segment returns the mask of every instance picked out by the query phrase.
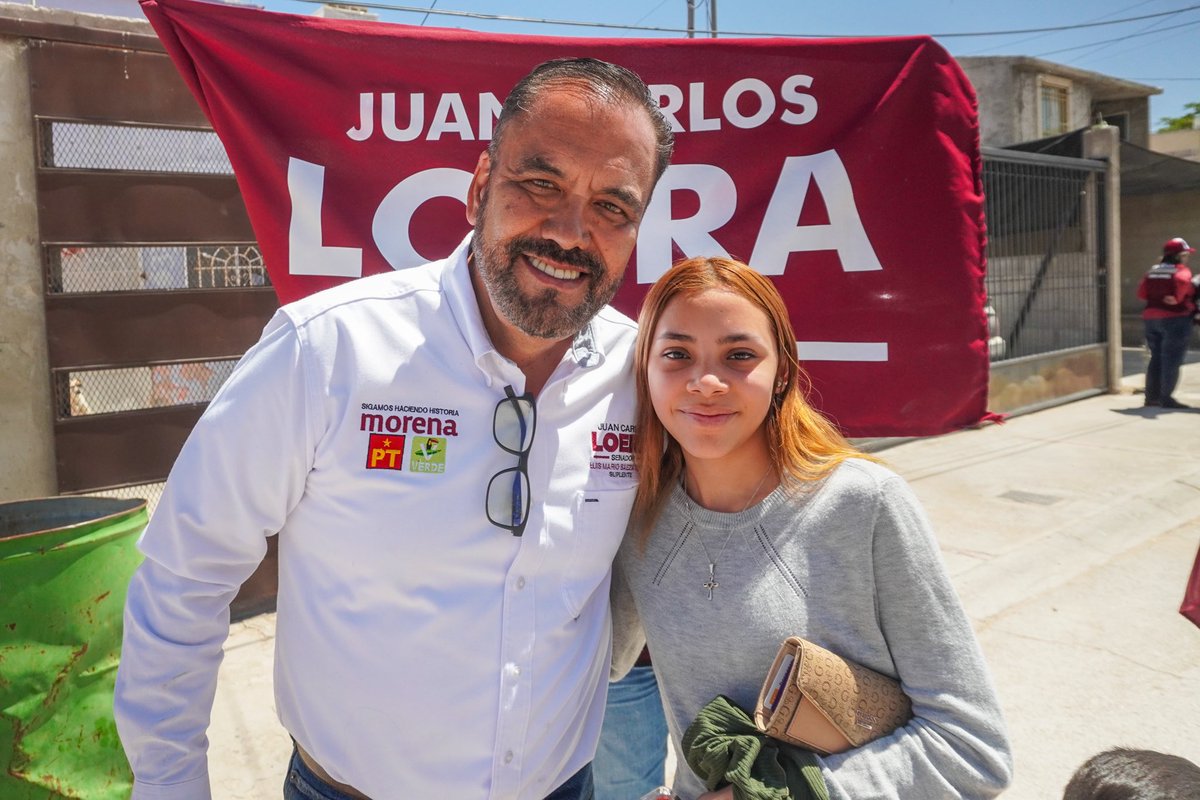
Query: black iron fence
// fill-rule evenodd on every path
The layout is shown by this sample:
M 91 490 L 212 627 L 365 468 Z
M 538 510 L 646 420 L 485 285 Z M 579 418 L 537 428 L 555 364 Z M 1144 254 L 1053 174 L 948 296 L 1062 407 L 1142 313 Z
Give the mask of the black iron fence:
M 1025 412 L 1102 392 L 1107 385 L 1107 258 L 1105 162 L 985 148 L 983 173 L 988 231 L 988 269 L 986 281 L 992 367 L 989 389 L 990 410 L 1005 413 Z
M 1105 307 L 1104 162 L 985 148 L 983 172 L 988 232 L 988 265 L 987 286 L 992 360 L 996 362 L 1107 342 Z

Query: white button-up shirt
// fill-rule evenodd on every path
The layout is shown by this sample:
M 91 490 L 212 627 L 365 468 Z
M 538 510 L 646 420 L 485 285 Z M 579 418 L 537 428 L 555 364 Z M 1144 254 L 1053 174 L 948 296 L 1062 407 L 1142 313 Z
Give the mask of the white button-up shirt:
M 207 410 L 184 447 L 140 545 L 147 559 L 130 585 L 116 703 L 119 729 L 136 776 L 134 798 L 209 798 L 204 740 L 231 598 L 265 553 L 266 536 L 280 535 L 275 690 L 281 723 L 331 776 L 374 798 L 542 798 L 591 760 L 599 730 L 608 674 L 610 627 L 607 601 L 610 565 L 623 533 L 637 480 L 633 471 L 632 320 L 606 308 L 580 333 L 537 399 L 536 430 L 529 455 L 530 517 L 521 539 L 487 521 L 484 499 L 490 477 L 518 462 L 493 439 L 493 413 L 507 385 L 524 392 L 524 375 L 491 347 L 468 274 L 466 241 L 449 259 L 423 267 L 354 281 L 282 308 Z

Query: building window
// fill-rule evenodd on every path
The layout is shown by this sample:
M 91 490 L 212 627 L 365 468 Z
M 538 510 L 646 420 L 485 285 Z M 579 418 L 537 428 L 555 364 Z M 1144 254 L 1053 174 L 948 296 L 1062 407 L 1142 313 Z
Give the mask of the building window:
M 1102 116 L 1103 121 L 1109 125 L 1118 128 L 1120 141 L 1130 141 L 1130 137 L 1129 133 L 1131 128 L 1130 117 L 1130 112 L 1119 112 Z
M 1070 101 L 1071 85 L 1069 81 L 1042 76 L 1038 80 L 1040 128 L 1040 136 L 1045 137 L 1066 133 L 1070 128 Z

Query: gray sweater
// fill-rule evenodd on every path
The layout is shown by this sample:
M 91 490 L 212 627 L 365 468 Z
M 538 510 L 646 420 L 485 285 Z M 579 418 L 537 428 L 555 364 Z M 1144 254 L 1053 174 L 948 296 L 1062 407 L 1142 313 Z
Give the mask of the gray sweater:
M 643 554 L 630 534 L 621 548 L 613 574 L 614 678 L 626 673 L 647 641 L 661 688 L 678 765 L 674 790 L 686 800 L 703 793 L 704 786 L 686 765 L 678 746 L 683 733 L 704 704 L 723 693 L 750 712 L 781 641 L 791 635 L 801 635 L 849 659 L 899 679 L 913 705 L 914 717 L 898 731 L 857 749 L 820 759 L 831 798 L 929 800 L 944 798 L 990 798 L 1000 793 L 1011 780 L 1012 760 L 1000 708 L 977 641 L 948 578 L 926 516 L 905 481 L 880 465 L 854 458 L 819 483 L 781 488 L 742 513 L 718 513 L 695 506 L 679 487 L 673 492 Z M 709 601 L 709 562 L 699 538 L 716 561 L 716 587 Z

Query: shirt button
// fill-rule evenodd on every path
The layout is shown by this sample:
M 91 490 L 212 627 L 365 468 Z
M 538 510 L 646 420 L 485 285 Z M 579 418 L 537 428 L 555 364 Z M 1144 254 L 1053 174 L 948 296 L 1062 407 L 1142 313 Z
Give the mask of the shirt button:
M 519 577 L 516 582 L 516 588 L 519 590 L 525 587 L 526 582 L 524 577 Z
M 514 757 L 514 753 L 510 750 L 505 753 L 503 760 L 505 764 L 511 763 Z

